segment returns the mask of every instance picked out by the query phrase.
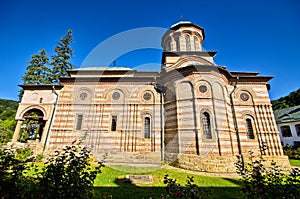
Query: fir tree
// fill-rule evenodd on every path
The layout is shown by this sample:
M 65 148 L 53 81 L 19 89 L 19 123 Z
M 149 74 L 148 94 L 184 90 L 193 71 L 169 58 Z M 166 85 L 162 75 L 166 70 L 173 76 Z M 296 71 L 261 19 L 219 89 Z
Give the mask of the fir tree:
M 46 51 L 43 49 L 38 52 L 38 54 L 34 54 L 29 62 L 29 64 L 26 69 L 26 72 L 22 78 L 23 82 L 23 84 L 27 85 L 30 84 L 38 85 L 43 84 L 51 84 L 50 77 L 49 79 L 50 71 L 48 67 L 49 61 Z
M 52 56 L 52 60 L 53 60 L 51 64 L 53 66 L 51 78 L 53 83 L 57 84 L 58 82 L 59 84 L 59 78 L 62 77 L 67 77 L 68 75 L 67 70 L 75 68 L 74 67 L 74 65 L 67 60 L 71 59 L 73 56 L 73 50 L 70 46 L 70 43 L 74 42 L 73 41 L 72 34 L 72 30 L 68 30 L 68 32 L 58 43 L 57 41 L 57 45 L 54 50 L 55 50 L 56 55 Z

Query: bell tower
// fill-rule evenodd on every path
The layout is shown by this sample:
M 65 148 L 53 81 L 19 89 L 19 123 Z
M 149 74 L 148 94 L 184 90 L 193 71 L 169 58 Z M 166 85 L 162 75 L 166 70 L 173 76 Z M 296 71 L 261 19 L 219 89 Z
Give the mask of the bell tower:
M 171 26 L 169 30 L 164 34 L 162 38 L 161 45 L 163 49 L 162 62 L 162 72 L 168 72 L 175 69 L 182 68 L 188 65 L 214 65 L 213 56 L 217 53 L 214 51 L 204 51 L 202 45 L 205 38 L 205 34 L 203 28 L 191 22 L 187 21 L 181 21 Z
M 204 30 L 203 28 L 188 21 L 181 21 L 171 26 L 170 30 L 166 32 L 162 39 L 162 43 L 161 44 L 164 50 L 165 51 L 176 52 L 197 51 L 202 51 L 202 44 L 205 37 Z

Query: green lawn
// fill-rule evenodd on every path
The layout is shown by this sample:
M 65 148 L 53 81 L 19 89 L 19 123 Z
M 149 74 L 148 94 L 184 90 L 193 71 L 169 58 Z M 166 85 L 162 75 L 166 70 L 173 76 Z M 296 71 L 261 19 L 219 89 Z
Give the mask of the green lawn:
M 289 159 L 291 166 L 295 166 L 300 167 L 300 160 L 293 159 Z
M 98 175 L 94 183 L 96 194 L 103 194 L 107 197 L 111 195 L 113 199 L 114 198 L 124 198 L 128 199 L 137 198 L 137 199 L 144 198 L 161 198 L 161 194 L 166 194 L 164 187 L 163 178 L 166 173 L 168 173 L 169 177 L 177 180 L 181 185 L 185 185 L 188 176 L 194 176 L 194 180 L 196 184 L 204 189 L 211 189 L 211 194 L 210 198 L 241 198 L 240 185 L 240 181 L 237 179 L 214 177 L 210 177 L 197 175 L 187 174 L 185 172 L 177 171 L 165 168 L 149 168 L 141 167 L 119 166 L 107 166 L 101 169 L 102 173 Z M 125 176 L 128 174 L 148 174 L 153 176 L 154 183 L 150 185 L 141 184 L 139 185 L 135 185 L 124 182 Z

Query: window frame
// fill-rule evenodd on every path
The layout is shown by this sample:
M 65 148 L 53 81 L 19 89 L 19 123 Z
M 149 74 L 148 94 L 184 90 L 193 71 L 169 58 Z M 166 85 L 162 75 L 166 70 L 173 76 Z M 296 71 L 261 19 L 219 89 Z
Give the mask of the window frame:
M 148 139 L 152 138 L 151 137 L 152 123 L 151 116 L 147 115 L 143 117 L 143 138 Z M 149 119 L 149 123 L 146 124 L 147 119 Z
M 176 51 L 179 52 L 180 50 L 180 37 L 179 36 L 175 38 L 176 47 Z
M 111 120 L 111 129 L 110 127 L 111 132 L 113 132 L 117 131 L 117 115 L 112 115 Z
M 246 123 L 246 130 L 247 138 L 253 140 L 255 139 L 255 133 L 253 123 L 253 119 L 251 118 L 247 118 L 245 119 Z
M 196 36 L 193 37 L 194 41 L 194 47 L 195 51 L 199 51 L 200 49 L 200 41 L 198 37 Z
M 205 140 L 213 140 L 214 136 L 213 138 L 212 127 L 211 114 L 207 111 L 203 111 L 201 114 L 201 122 L 202 126 L 203 136 Z
M 189 35 L 187 33 L 185 36 L 185 43 L 186 51 L 191 51 L 191 41 L 190 43 L 191 40 Z
M 83 118 L 83 114 L 77 114 L 76 117 L 76 124 L 75 129 L 78 130 L 82 130 Z
M 280 126 L 281 134 L 283 138 L 292 138 L 293 137 L 291 129 L 289 125 L 282 125 L 284 126 Z M 288 129 L 290 131 L 288 132 L 290 136 L 286 136 L 287 131 L 286 133 L 284 129 Z
M 294 125 L 297 137 L 300 137 L 300 124 L 295 124 L 295 127 Z

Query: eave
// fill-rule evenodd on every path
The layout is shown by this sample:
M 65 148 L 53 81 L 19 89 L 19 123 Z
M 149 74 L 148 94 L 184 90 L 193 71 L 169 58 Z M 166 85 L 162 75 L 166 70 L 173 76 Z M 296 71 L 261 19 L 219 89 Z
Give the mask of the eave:
M 39 85 L 41 84 L 37 85 L 17 85 L 20 87 L 24 89 L 25 90 L 53 90 L 53 89 L 57 90 L 61 90 L 64 86 L 63 85 L 51 84 Z

